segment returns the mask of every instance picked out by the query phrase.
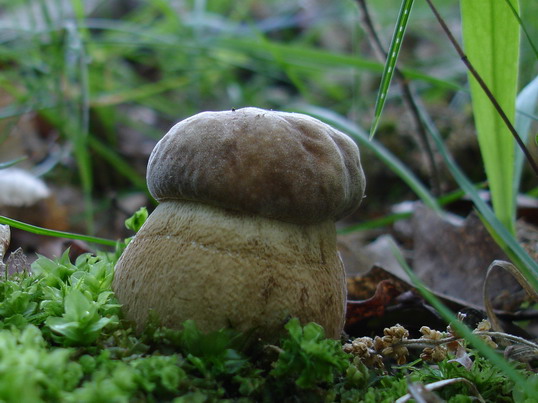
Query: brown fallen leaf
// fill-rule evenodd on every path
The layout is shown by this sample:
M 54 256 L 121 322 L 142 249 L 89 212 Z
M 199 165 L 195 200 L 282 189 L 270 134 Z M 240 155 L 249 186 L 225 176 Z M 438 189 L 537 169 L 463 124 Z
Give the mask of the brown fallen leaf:
M 498 332 L 506 331 L 505 325 L 500 319 L 494 310 L 491 298 L 490 283 L 496 269 L 504 271 L 510 274 L 520 285 L 522 289 L 527 294 L 529 301 L 534 303 L 538 302 L 538 292 L 518 269 L 511 263 L 504 261 L 496 260 L 489 265 L 483 287 L 483 299 L 486 312 L 493 329 Z M 517 308 L 517 305 L 513 308 Z
M 399 285 L 391 280 L 383 280 L 378 283 L 375 293 L 371 298 L 364 300 L 348 300 L 347 305 L 346 322 L 347 326 L 352 326 L 358 322 L 367 318 L 375 316 L 378 317 L 383 315 L 387 306 L 393 301 L 396 296 L 400 295 L 402 291 L 398 286 Z
M 488 268 L 493 260 L 508 260 L 504 253 L 491 237 L 476 215 L 472 214 L 465 219 L 455 223 L 425 207 L 421 206 L 416 208 L 412 219 L 413 239 L 413 253 L 412 266 L 414 271 L 430 289 L 440 294 L 457 298 L 472 306 L 477 306 L 483 309 L 482 289 Z M 504 292 L 511 294 L 519 290 L 518 284 L 505 273 L 499 273 L 498 277 L 490 280 L 490 292 L 494 295 L 499 295 Z
M 385 280 L 389 280 L 399 289 L 400 293 L 413 288 L 409 283 L 388 271 L 383 267 L 373 265 L 365 274 L 347 278 L 347 282 L 348 300 L 366 300 L 370 298 L 375 294 L 379 284 L 380 283 Z
M 348 300 L 345 331 L 350 335 L 358 337 L 382 332 L 384 328 L 399 323 L 405 327 L 414 335 L 419 335 L 422 326 L 438 329 L 444 329 L 447 324 L 433 307 L 429 305 L 415 288 L 408 282 L 407 277 L 403 278 L 382 267 L 374 266 L 365 274 L 347 279 Z M 433 292 L 445 305 L 455 312 L 476 312 L 478 318 L 468 325 L 474 326 L 476 322 L 484 318 L 482 311 L 475 306 L 467 304 L 463 301 Z
M 407 282 L 378 266 L 373 266 L 371 270 L 363 275 L 347 279 L 348 291 L 348 299 L 345 330 L 349 335 L 358 337 L 382 333 L 384 328 L 392 326 L 398 323 L 402 324 L 413 334 L 419 334 L 420 326 L 427 325 L 433 328 L 442 328 L 446 325 L 434 309 L 426 303 L 420 294 Z M 448 300 L 449 305 L 454 306 L 452 302 Z

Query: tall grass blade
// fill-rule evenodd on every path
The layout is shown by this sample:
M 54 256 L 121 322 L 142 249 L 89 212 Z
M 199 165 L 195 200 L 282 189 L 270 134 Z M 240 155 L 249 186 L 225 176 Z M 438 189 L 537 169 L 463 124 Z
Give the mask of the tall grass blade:
M 469 60 L 494 95 L 498 103 L 512 122 L 515 118 L 515 104 L 519 63 L 520 26 L 505 1 L 477 0 L 461 0 L 464 47 Z M 501 222 L 513 233 L 515 232 L 515 198 L 513 193 L 515 148 L 512 136 L 499 114 L 474 77 L 469 74 L 474 116 L 478 139 L 490 188 L 494 211 Z M 517 3 L 512 3 L 517 13 L 518 7 Z
M 132 166 L 132 165 L 111 148 L 91 135 L 88 139 L 89 146 L 100 156 L 111 164 L 115 170 L 126 178 L 139 189 L 146 190 L 146 179 L 139 174 Z
M 0 216 L 0 224 L 4 224 L 35 234 L 62 238 L 79 240 L 87 242 L 110 246 L 116 246 L 117 242 L 109 239 L 104 238 L 61 231 L 52 230 L 36 226 L 12 219 L 4 216 Z
M 483 221 L 492 236 L 530 283 L 538 290 L 538 263 L 532 259 L 516 240 L 512 232 L 504 226 L 489 206 L 480 196 L 477 190 L 462 171 L 446 148 L 440 134 L 428 116 L 421 112 L 421 118 L 432 138 L 447 167 L 459 186 L 469 197 L 473 202 Z
M 348 67 L 363 71 L 370 71 L 382 73 L 385 67 L 382 64 L 353 55 L 344 54 L 326 50 L 313 48 L 304 45 L 300 45 L 289 43 L 279 43 L 268 39 L 262 40 L 257 39 L 233 38 L 226 37 L 221 38 L 210 44 L 207 50 L 216 49 L 222 51 L 223 49 L 235 51 L 241 54 L 252 54 L 257 56 L 275 62 L 274 55 L 278 54 L 281 59 L 297 68 L 302 68 L 305 70 L 313 70 L 325 71 L 329 68 L 344 68 Z M 454 90 L 461 90 L 462 88 L 458 83 L 430 76 L 417 70 L 404 69 L 400 70 L 406 78 L 428 83 L 439 88 L 444 88 Z
M 85 209 L 85 221 L 89 233 L 93 233 L 93 203 L 92 199 L 93 177 L 91 159 L 89 154 L 87 141 L 89 129 L 89 88 L 87 58 L 79 22 L 65 21 L 65 28 L 67 36 L 64 58 L 68 86 L 71 86 L 75 93 L 65 108 L 68 114 L 67 119 L 68 124 L 65 130 L 66 136 L 72 141 L 83 192 Z
M 528 29 L 521 19 L 521 18 L 518 12 L 511 2 L 511 0 L 504 0 L 506 4 L 510 9 L 517 20 L 528 42 L 536 57 L 537 59 L 538 57 L 538 50 L 533 40 L 532 39 Z
M 506 359 L 486 344 L 486 342 L 476 335 L 464 324 L 457 320 L 456 316 L 432 293 L 416 275 L 408 265 L 397 246 L 393 244 L 391 249 L 394 256 L 410 278 L 413 284 L 424 297 L 441 315 L 445 321 L 449 322 L 454 329 L 468 341 L 484 356 L 498 367 L 508 377 L 515 383 L 516 387 L 524 391 L 531 397 L 534 393 L 530 384 Z
M 375 106 L 374 119 L 370 131 L 370 139 L 374 136 L 379 123 L 386 100 L 388 92 L 395 70 L 397 60 L 401 47 L 414 0 L 404 0 L 398 16 L 398 18 L 389 49 L 385 66 L 383 72 L 379 91 L 378 92 Z

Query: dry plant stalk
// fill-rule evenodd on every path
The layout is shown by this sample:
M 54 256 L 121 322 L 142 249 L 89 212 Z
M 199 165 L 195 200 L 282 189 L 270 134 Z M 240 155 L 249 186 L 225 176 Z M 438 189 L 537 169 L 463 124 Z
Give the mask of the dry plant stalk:
M 408 348 L 423 348 L 419 357 L 425 361 L 439 362 L 450 356 L 457 357 L 452 360 L 457 361 L 466 366 L 473 363 L 464 351 L 466 351 L 464 340 L 449 325 L 446 332 L 442 332 L 423 326 L 420 330 L 422 336 L 417 339 L 408 339 L 409 333 L 403 326 L 398 324 L 389 328 L 384 328 L 384 336 L 375 338 L 365 337 L 356 338 L 343 346 L 344 351 L 351 354 L 369 368 L 384 370 L 384 359 L 394 359 L 399 366 L 405 364 L 409 355 Z M 492 348 L 497 349 L 499 344 L 515 343 L 505 350 L 505 357 L 524 362 L 528 362 L 538 358 L 538 344 L 507 333 L 491 331 L 491 323 L 485 319 L 478 323 L 473 332 Z M 459 313 L 458 318 L 462 319 L 463 315 Z

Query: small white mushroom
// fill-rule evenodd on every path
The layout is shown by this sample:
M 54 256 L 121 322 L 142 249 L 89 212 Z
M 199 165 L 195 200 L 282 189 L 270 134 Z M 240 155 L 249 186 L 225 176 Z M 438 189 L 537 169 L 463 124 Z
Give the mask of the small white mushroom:
M 277 336 L 288 318 L 297 317 L 304 323 L 312 321 L 322 325 L 329 337 L 339 338 L 344 324 L 346 297 L 344 268 L 337 251 L 334 221 L 354 211 L 362 200 L 365 183 L 357 145 L 344 134 L 313 118 L 302 114 L 271 111 L 254 108 L 244 108 L 231 111 L 200 113 L 178 123 L 157 144 L 150 157 L 147 173 L 148 189 L 160 203 L 128 246 L 117 264 L 113 287 L 127 317 L 135 322 L 140 331 L 147 323 L 149 311 L 153 310 L 164 325 L 178 329 L 186 319 L 193 319 L 202 331 L 212 331 L 228 326 L 270 341 Z
M 21 207 L 30 206 L 41 200 L 46 198 L 50 195 L 50 191 L 44 182 L 27 171 L 17 168 L 8 168 L 6 169 L 0 169 L 0 206 L 6 206 Z

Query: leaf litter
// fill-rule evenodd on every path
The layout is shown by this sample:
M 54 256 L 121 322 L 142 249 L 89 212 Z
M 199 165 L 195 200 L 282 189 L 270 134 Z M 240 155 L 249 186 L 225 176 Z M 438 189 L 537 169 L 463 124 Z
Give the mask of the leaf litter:
M 396 223 L 392 237 L 406 248 L 402 253 L 408 256 L 414 271 L 435 295 L 454 312 L 459 312 L 458 318 L 465 323 L 490 346 L 503 352 L 507 359 L 520 362 L 529 369 L 536 369 L 538 345 L 530 340 L 537 337 L 535 328 L 527 323 L 521 325 L 514 322 L 520 318 L 532 319 L 536 317 L 533 307 L 538 301 L 536 293 L 491 238 L 476 215 L 472 213 L 465 219 L 454 217 L 446 218 L 420 205 L 415 207 L 411 219 Z M 426 315 L 436 310 L 425 302 L 406 276 L 390 263 L 387 268 L 375 264 L 369 271 L 348 278 L 348 316 L 346 322 L 346 331 L 355 339 L 347 348 L 353 351 L 353 344 L 368 345 L 369 357 L 362 358 L 364 362 L 386 362 L 381 350 L 375 348 L 375 337 L 370 343 L 365 336 L 379 334 L 382 326 L 386 332 L 390 325 L 409 329 L 411 334 L 406 340 L 400 341 L 399 346 L 422 348 L 421 359 L 436 362 L 447 357 L 446 352 L 451 351 L 449 362 L 458 364 L 470 372 L 476 365 L 477 358 L 455 333 L 451 334 L 450 324 L 445 332 L 433 331 L 447 325 L 436 315 Z M 533 227 L 519 223 L 519 228 L 523 227 L 531 252 L 536 249 L 536 232 Z M 437 340 L 430 340 L 424 344 L 425 333 L 438 332 Z M 413 301 L 414 310 L 402 310 L 404 302 Z M 424 326 L 420 330 L 423 336 L 417 337 L 417 317 Z M 359 254 L 361 249 L 372 251 L 371 245 L 356 246 Z M 410 393 L 397 401 L 405 401 L 411 397 L 412 385 L 408 385 Z M 425 386 L 424 399 L 434 387 Z M 378 252 L 380 257 L 391 252 L 388 248 L 384 251 Z M 481 396 L 473 391 L 478 400 L 484 401 Z M 373 361 L 371 356 L 380 355 L 378 359 Z M 353 248 L 349 243 L 344 247 Z

